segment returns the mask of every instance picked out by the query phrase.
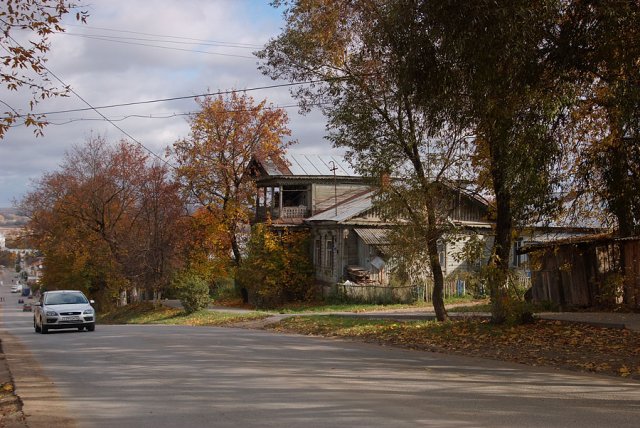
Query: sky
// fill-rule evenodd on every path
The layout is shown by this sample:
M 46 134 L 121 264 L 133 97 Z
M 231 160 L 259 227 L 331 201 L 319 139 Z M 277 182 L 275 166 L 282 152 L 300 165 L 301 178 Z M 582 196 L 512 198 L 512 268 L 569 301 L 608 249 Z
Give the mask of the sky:
M 69 17 L 65 21 L 65 33 L 51 35 L 47 68 L 81 97 L 94 107 L 197 95 L 235 89 L 243 90 L 285 83 L 263 76 L 257 68 L 258 60 L 251 54 L 279 33 L 283 25 L 281 12 L 271 7 L 268 0 L 94 0 L 81 8 L 89 12 L 87 23 L 82 24 Z M 44 173 L 57 170 L 66 152 L 98 135 L 114 142 L 128 137 L 94 111 L 56 112 L 87 108 L 86 104 L 74 94 L 67 97 L 48 100 L 36 106 L 35 112 L 47 112 L 50 124 L 45 128 L 43 137 L 35 137 L 32 127 L 14 126 L 0 142 L 0 207 L 11 206 L 29 191 L 32 180 L 37 179 Z M 99 110 L 128 134 L 156 154 L 161 155 L 175 141 L 188 135 L 189 129 L 185 113 L 196 112 L 197 106 L 193 98 Z M 296 153 L 337 153 L 325 139 L 325 120 L 317 111 L 301 117 L 296 107 L 287 107 L 293 139 L 299 142 L 289 150 Z M 287 87 L 248 91 L 255 100 L 265 99 L 277 106 L 295 105 Z M 23 92 L 9 92 L 3 86 L 0 90 L 0 100 L 26 113 L 30 94 Z

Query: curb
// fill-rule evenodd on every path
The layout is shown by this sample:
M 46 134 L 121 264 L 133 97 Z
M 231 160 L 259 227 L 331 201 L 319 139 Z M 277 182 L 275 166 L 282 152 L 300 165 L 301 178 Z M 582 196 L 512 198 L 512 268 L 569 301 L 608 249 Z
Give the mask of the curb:
M 6 393 L 0 400 L 0 427 L 5 428 L 24 428 L 28 427 L 25 417 L 22 410 L 23 406 L 22 401 L 15 391 L 15 384 L 6 358 L 3 351 L 2 342 L 0 338 L 0 386 L 10 385 L 11 391 Z

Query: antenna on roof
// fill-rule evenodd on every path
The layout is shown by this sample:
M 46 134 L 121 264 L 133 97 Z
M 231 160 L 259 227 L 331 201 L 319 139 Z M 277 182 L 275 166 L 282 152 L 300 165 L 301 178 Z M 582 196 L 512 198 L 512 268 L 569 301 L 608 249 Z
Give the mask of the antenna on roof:
M 333 172 L 334 180 L 334 201 L 335 215 L 337 216 L 338 212 L 337 207 L 337 189 L 336 176 L 336 172 L 338 168 L 336 164 L 333 160 L 329 161 L 329 163 L 333 165 L 332 166 L 329 170 Z

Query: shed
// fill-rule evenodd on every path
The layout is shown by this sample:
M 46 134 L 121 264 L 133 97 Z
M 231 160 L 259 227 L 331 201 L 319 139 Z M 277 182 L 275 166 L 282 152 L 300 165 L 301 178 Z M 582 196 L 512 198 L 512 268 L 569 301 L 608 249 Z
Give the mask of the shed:
M 633 308 L 640 308 L 640 237 L 618 238 L 609 234 L 602 234 L 567 239 L 539 244 L 532 244 L 522 249 L 519 253 L 530 253 L 532 273 L 532 300 L 539 302 L 547 301 L 566 307 L 586 307 L 609 306 L 623 303 Z

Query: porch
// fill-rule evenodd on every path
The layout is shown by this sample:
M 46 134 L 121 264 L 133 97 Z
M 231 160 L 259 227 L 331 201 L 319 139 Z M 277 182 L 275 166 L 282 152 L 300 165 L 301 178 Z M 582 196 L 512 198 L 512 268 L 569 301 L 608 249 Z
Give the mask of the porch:
M 310 185 L 275 185 L 271 186 L 257 187 L 256 204 L 256 221 L 260 222 L 265 221 L 268 217 L 272 219 L 297 219 L 310 217 L 311 213 L 309 206 L 311 187 Z

